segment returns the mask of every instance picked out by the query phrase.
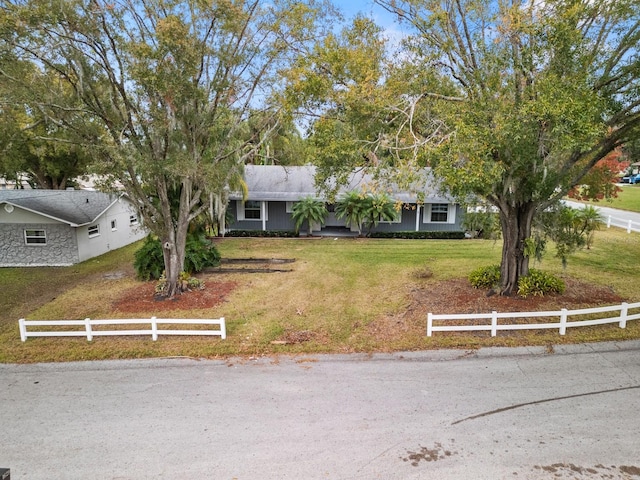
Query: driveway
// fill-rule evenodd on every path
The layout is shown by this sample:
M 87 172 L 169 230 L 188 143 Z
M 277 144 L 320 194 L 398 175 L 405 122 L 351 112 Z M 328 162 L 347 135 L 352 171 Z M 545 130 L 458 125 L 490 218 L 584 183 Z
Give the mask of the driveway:
M 218 361 L 175 359 L 24 365 L 0 365 L 0 467 L 10 467 L 12 479 L 184 479 L 561 479 L 640 478 L 640 341 L 621 343 L 546 348 L 491 349 L 393 354 L 307 356 Z

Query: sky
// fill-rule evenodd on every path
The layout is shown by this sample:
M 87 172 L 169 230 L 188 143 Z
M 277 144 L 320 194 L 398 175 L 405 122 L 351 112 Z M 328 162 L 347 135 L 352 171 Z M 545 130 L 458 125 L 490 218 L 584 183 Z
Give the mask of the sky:
M 394 22 L 395 19 L 393 15 L 378 5 L 375 4 L 373 0 L 332 0 L 332 3 L 342 11 L 346 22 L 357 14 L 361 13 L 368 17 L 373 19 L 375 23 L 383 28 L 387 37 L 392 43 L 399 43 L 398 40 L 406 35 L 401 26 Z

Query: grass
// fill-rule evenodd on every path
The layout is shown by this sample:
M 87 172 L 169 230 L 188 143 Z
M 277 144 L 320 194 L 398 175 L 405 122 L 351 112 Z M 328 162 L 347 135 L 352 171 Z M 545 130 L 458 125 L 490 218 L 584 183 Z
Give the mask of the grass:
M 640 338 L 640 322 L 630 322 L 625 330 L 610 326 L 570 330 L 564 338 L 554 331 L 533 331 L 491 338 L 484 334 L 438 334 L 430 338 L 425 337 L 426 319 L 406 316 L 410 291 L 447 279 L 464 277 L 476 267 L 500 262 L 501 243 L 485 241 L 322 239 L 268 239 L 228 238 L 217 242 L 222 256 L 227 258 L 254 257 L 295 258 L 291 273 L 270 273 L 210 275 L 205 280 L 212 287 L 218 282 L 234 281 L 238 285 L 223 304 L 213 309 L 184 310 L 171 312 L 173 318 L 227 318 L 227 340 L 205 337 L 162 337 L 155 343 L 148 337 L 96 337 L 91 343 L 84 338 L 37 338 L 21 343 L 17 325 L 18 318 L 42 319 L 131 317 L 114 311 L 113 302 L 130 289 L 140 284 L 134 277 L 131 265 L 137 244 L 68 268 L 0 269 L 0 286 L 3 292 L 0 303 L 0 362 L 34 362 L 170 356 L 215 357 L 288 353 L 361 352 L 409 350 L 443 348 L 474 348 L 491 345 L 532 345 Z M 640 301 L 637 286 L 640 276 L 635 259 L 640 248 L 640 236 L 611 229 L 598 232 L 592 250 L 579 252 L 570 259 L 567 271 L 563 272 L 561 263 L 549 253 L 540 268 L 554 273 L 565 274 L 609 287 L 631 301 Z M 301 343 L 281 345 L 271 343 L 296 332 L 312 332 L 311 340 Z M 374 332 L 381 325 L 391 325 L 390 334 L 382 337 Z M 139 312 L 135 317 L 148 318 L 155 312 Z M 126 273 L 121 279 L 105 275 L 114 272 Z
M 610 201 L 588 202 L 594 205 L 610 207 L 629 211 L 640 212 L 640 184 L 632 185 L 626 184 L 621 187 L 622 189 L 617 198 L 611 199 Z

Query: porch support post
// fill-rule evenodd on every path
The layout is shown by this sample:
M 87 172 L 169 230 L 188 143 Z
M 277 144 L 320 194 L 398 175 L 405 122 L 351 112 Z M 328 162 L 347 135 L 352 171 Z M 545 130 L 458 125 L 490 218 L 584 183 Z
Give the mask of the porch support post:
M 422 205 L 418 204 L 416 206 L 416 214 L 415 231 L 417 232 L 419 231 L 420 221 L 421 206 Z
M 262 231 L 266 231 L 266 224 L 267 218 L 266 220 L 266 215 L 267 207 L 266 209 L 267 202 L 265 201 L 261 201 L 261 211 L 262 227 Z

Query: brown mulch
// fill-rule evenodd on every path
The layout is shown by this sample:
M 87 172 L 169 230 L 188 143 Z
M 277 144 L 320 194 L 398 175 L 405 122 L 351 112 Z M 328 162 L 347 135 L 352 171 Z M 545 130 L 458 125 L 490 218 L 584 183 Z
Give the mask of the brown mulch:
M 151 310 L 163 312 L 177 310 L 207 309 L 219 305 L 225 301 L 227 295 L 237 287 L 236 282 L 206 282 L 204 289 L 184 292 L 172 299 L 163 299 L 155 297 L 155 288 L 156 282 L 150 281 L 128 290 L 114 305 L 115 311 L 126 313 L 132 313 Z
M 395 339 L 407 332 L 417 332 L 422 336 L 426 317 L 429 312 L 436 314 L 452 314 L 503 312 L 556 311 L 563 308 L 576 309 L 618 304 L 626 300 L 607 287 L 595 285 L 570 278 L 564 278 L 566 289 L 563 294 L 540 297 L 507 297 L 496 295 L 488 296 L 485 290 L 474 289 L 467 279 L 462 278 L 432 283 L 414 288 L 410 291 L 406 310 L 399 314 L 388 315 L 373 321 L 368 327 L 368 332 L 380 340 L 390 340 Z
M 565 278 L 566 289 L 564 293 L 559 295 L 550 295 L 542 297 L 534 296 L 524 298 L 515 296 L 509 297 L 494 295 L 488 296 L 486 291 L 473 288 L 467 279 L 455 279 L 441 282 L 412 290 L 410 310 L 423 310 L 425 314 L 431 312 L 435 314 L 454 313 L 489 313 L 494 310 L 500 312 L 533 311 L 558 310 L 562 308 L 573 309 L 620 303 L 625 301 L 610 288 L 586 283 L 570 278 Z

